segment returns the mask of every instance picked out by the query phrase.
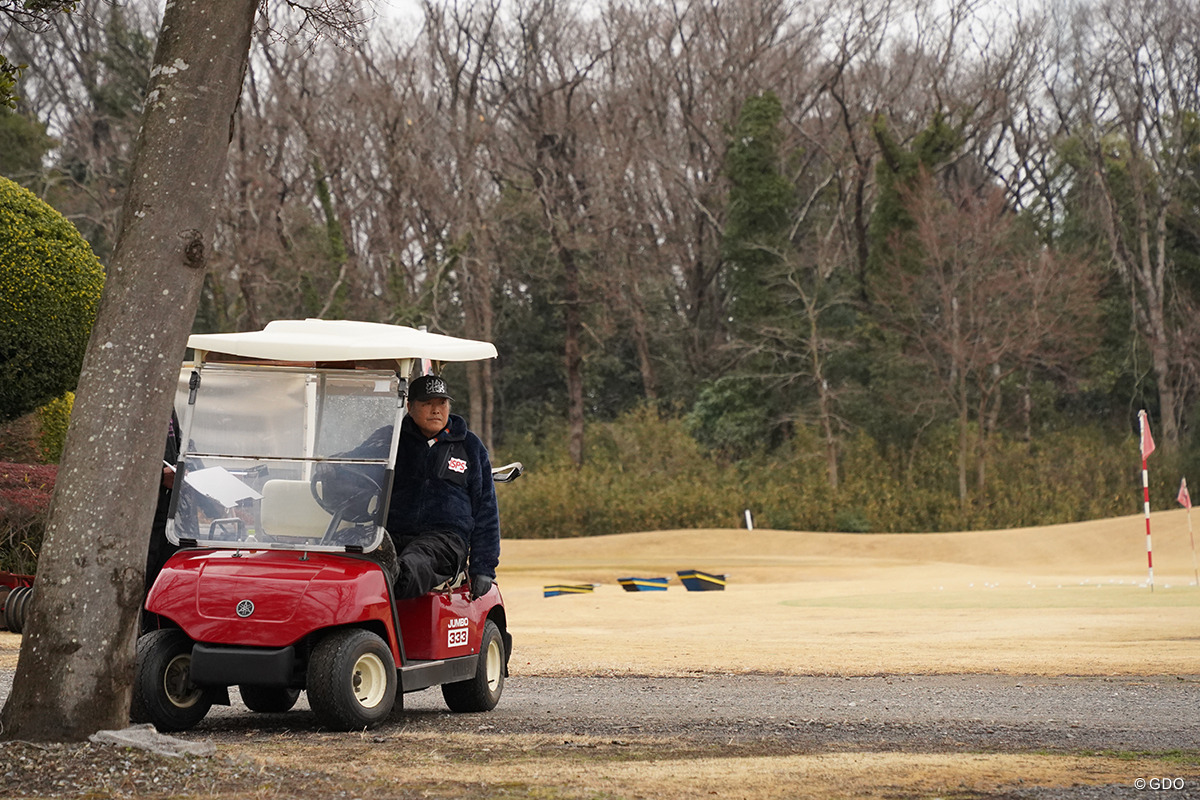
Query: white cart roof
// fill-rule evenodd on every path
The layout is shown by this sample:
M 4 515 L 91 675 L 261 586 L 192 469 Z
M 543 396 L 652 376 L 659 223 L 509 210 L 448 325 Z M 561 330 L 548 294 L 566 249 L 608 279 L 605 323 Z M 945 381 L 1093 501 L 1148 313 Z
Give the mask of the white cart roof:
M 210 352 L 275 361 L 336 361 L 427 358 L 435 361 L 458 362 L 495 358 L 497 354 L 494 344 L 421 331 L 410 327 L 358 321 L 308 319 L 271 321 L 262 331 L 216 334 L 195 334 L 189 337 L 188 346 L 196 350 L 198 360 L 204 360 L 204 354 Z

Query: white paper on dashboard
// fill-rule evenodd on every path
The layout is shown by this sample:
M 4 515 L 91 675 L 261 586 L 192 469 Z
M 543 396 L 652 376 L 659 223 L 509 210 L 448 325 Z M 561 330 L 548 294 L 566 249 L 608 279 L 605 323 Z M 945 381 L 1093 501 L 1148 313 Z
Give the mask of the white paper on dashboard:
M 185 482 L 203 494 L 214 499 L 226 507 L 233 507 L 241 500 L 248 499 L 260 500 L 262 495 L 221 466 L 186 472 Z

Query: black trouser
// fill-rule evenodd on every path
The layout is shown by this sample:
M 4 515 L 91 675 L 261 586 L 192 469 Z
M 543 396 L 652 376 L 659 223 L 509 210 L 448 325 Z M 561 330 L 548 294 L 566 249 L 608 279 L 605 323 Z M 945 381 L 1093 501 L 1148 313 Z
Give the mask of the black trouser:
M 450 531 L 435 531 L 416 535 L 394 537 L 394 545 L 397 552 L 394 566 L 385 563 L 391 559 L 387 554 L 381 553 L 381 561 L 393 584 L 393 591 L 397 599 L 418 597 L 427 593 L 437 586 L 454 578 L 465 567 L 467 558 L 467 545 L 460 536 Z M 380 550 L 386 550 L 386 544 Z

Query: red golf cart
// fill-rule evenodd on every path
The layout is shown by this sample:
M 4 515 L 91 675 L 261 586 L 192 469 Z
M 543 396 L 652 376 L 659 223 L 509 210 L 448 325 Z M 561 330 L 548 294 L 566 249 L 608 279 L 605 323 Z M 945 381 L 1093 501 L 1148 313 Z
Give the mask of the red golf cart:
M 182 452 L 177 465 L 167 538 L 179 548 L 158 575 L 144 603 L 149 630 L 139 638 L 132 716 L 165 731 L 184 731 L 199 722 L 213 704 L 229 704 L 229 686 L 237 686 L 245 706 L 257 712 L 283 712 L 292 708 L 302 690 L 321 725 L 338 730 L 366 729 L 384 722 L 405 693 L 439 685 L 450 710 L 466 712 L 491 710 L 500 699 L 512 644 L 499 588 L 472 599 L 465 577 L 418 599 L 394 600 L 377 550 L 383 537 L 408 379 L 442 363 L 495 358 L 494 345 L 395 326 L 350 321 L 274 321 L 258 332 L 191 336 L 196 360 L 181 372 Z M 385 448 L 365 457 L 359 445 L 382 432 Z M 517 463 L 493 470 L 497 482 L 515 479 L 522 468 Z

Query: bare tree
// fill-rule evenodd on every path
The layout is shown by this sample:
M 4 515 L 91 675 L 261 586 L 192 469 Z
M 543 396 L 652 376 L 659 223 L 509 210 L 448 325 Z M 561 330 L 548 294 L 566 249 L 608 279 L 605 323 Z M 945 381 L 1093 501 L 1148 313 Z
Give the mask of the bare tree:
M 556 261 L 559 289 L 555 299 L 563 309 L 564 359 L 567 393 L 568 452 L 574 464 L 583 463 L 584 405 L 581 339 L 584 297 L 581 288 L 589 259 L 598 258 L 591 220 L 592 188 L 584 144 L 595 107 L 588 81 L 601 56 L 596 47 L 589 47 L 579 18 L 570 16 L 555 0 L 534 0 L 518 10 L 504 41 L 491 55 L 489 90 L 491 103 L 503 116 L 504 158 L 515 185 L 534 194 L 541 210 L 543 227 Z
M 1086 212 L 1096 215 L 1114 267 L 1128 287 L 1137 333 L 1150 351 L 1165 444 L 1178 445 L 1183 415 L 1198 387 L 1181 364 L 1187 352 L 1176 333 L 1181 329 L 1171 317 L 1171 279 L 1177 268 L 1171 242 L 1170 223 L 1181 195 L 1196 196 L 1195 174 L 1189 163 L 1199 133 L 1194 120 L 1200 111 L 1200 64 L 1194 56 L 1200 39 L 1197 29 L 1200 8 L 1194 0 L 1173 0 L 1150 4 L 1128 0 L 1109 0 L 1098 5 L 1083 4 L 1073 7 L 1069 37 L 1058 50 L 1058 63 L 1074 67 L 1058 74 L 1050 85 L 1050 95 L 1066 129 L 1081 145 L 1086 158 L 1075 175 Z
M 416 203 L 435 224 L 428 226 L 422 247 L 431 254 L 439 251 L 452 274 L 461 320 L 452 324 L 470 338 L 492 340 L 494 336 L 493 295 L 499 260 L 495 208 L 500 197 L 496 176 L 501 159 L 495 148 L 497 128 L 504 109 L 489 102 L 486 85 L 500 34 L 500 2 L 487 0 L 464 7 L 454 4 L 443 9 L 426 0 L 425 10 L 429 84 L 438 101 L 425 117 L 421 145 L 435 157 L 413 160 L 423 166 Z M 492 361 L 473 363 L 467 367 L 471 424 L 489 448 L 494 446 L 494 386 Z
M 47 26 L 55 15 L 73 10 L 75 3 L 68 0 L 45 0 L 41 2 L 15 2 L 8 0 L 0 5 L 0 14 L 9 21 L 5 35 L 0 37 L 0 45 L 4 44 L 12 24 L 28 30 L 40 30 Z M 4 54 L 0 54 L 0 104 L 11 106 L 14 100 L 13 90 L 21 69 L 21 62 L 13 63 Z
M 968 467 L 973 454 L 977 472 L 976 490 L 985 489 L 989 422 L 1007 376 L 1032 367 L 1063 370 L 1080 360 L 1095 319 L 1096 282 L 1083 264 L 1053 254 L 1037 242 L 1007 210 L 1002 191 L 955 191 L 944 197 L 928 174 L 906 198 L 916 224 L 914 235 L 919 251 L 915 273 L 896 260 L 890 266 L 888 289 L 892 301 L 885 321 L 906 338 L 907 353 L 934 376 L 946 401 L 955 411 L 958 429 L 958 491 L 964 509 L 968 500 Z
M 135 2 L 119 6 L 97 0 L 84 0 L 70 14 L 58 14 L 39 31 L 12 30 L 7 44 L 22 62 L 38 65 L 26 73 L 21 82 L 20 111 L 43 122 L 57 142 L 52 164 L 47 164 L 39 175 L 26 176 L 25 182 L 62 212 L 84 233 L 102 261 L 107 261 L 115 241 L 119 214 L 126 192 L 129 166 L 136 137 L 153 50 L 158 11 L 149 3 Z

